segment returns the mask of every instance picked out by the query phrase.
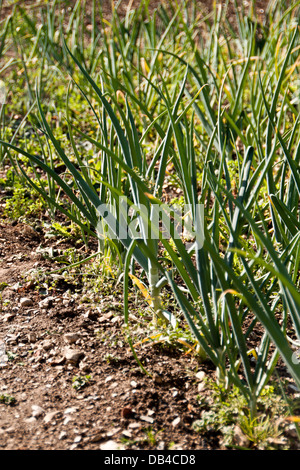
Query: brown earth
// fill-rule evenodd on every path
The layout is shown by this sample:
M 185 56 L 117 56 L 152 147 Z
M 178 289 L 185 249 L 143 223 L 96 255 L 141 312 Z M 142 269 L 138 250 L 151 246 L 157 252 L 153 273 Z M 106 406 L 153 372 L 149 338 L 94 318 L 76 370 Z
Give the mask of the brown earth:
M 59 276 L 51 287 L 34 278 L 33 273 L 42 268 L 50 271 L 61 266 L 46 256 L 46 248 L 63 251 L 75 244 L 71 241 L 67 243 L 58 237 L 46 239 L 43 231 L 34 230 L 28 224 L 2 219 L 0 223 L 0 285 L 2 292 L 0 307 L 0 352 L 2 360 L 9 359 L 5 366 L 0 367 L 0 396 L 13 397 L 14 403 L 0 403 L 0 450 L 89 450 L 125 448 L 143 450 L 209 450 L 225 448 L 219 434 L 212 432 L 202 435 L 193 430 L 192 423 L 202 416 L 197 396 L 204 398 L 209 394 L 203 382 L 203 376 L 215 378 L 215 370 L 207 363 L 200 364 L 195 356 L 163 344 L 136 347 L 137 354 L 150 375 L 143 374 L 126 342 L 123 330 L 122 289 L 110 281 L 101 293 L 97 302 L 89 302 L 80 295 L 81 279 L 77 286 Z M 74 377 L 90 376 L 89 383 L 75 390 Z M 139 331 L 142 338 L 149 335 L 142 322 Z M 264 11 L 267 1 L 256 2 L 257 8 Z M 290 439 L 290 448 L 298 448 L 297 440 Z M 141 321 L 136 315 L 131 320 L 136 326 Z M 1 190 L 2 208 L 7 194 Z M 77 351 L 77 357 L 72 356 L 66 348 Z M 95 248 L 92 244 L 85 255 L 92 253 Z M 139 308 L 147 310 L 141 299 Z M 86 250 L 81 242 L 76 248 Z M 203 2 L 207 8 L 212 2 Z M 4 13 L 8 12 L 4 1 Z
M 0 322 L 0 362 L 4 360 L 0 369 L 0 450 L 114 450 L 118 449 L 154 451 L 180 450 L 188 451 L 226 449 L 220 433 L 209 431 L 201 435 L 193 429 L 192 424 L 201 417 L 204 400 L 209 407 L 211 392 L 206 388 L 205 378 L 216 379 L 214 367 L 207 362 L 201 363 L 193 352 L 188 353 L 178 346 L 165 343 L 136 345 L 135 350 L 149 375 L 143 374 L 128 345 L 123 328 L 122 290 L 116 286 L 115 280 L 107 280 L 96 301 L 91 302 L 80 293 L 82 287 L 79 275 L 77 283 L 63 276 L 52 277 L 53 283 L 44 283 L 42 277 L 37 276 L 38 271 L 53 271 L 62 266 L 46 256 L 51 248 L 55 257 L 76 245 L 77 250 L 86 250 L 82 243 L 67 242 L 59 237 L 47 239 L 42 232 L 25 223 L 9 221 L 2 217 L 0 224 L 0 287 L 2 291 Z M 146 320 L 138 316 L 140 311 L 151 317 L 144 302 L 131 299 L 131 323 L 134 334 L 145 340 L 150 335 Z M 299 443 L 287 422 L 283 422 L 283 434 L 273 445 L 289 445 L 291 449 L 299 449 Z M 74 378 L 90 377 L 89 382 L 76 390 Z M 12 403 L 1 403 L 1 396 L 12 397 Z M 278 367 L 281 377 L 289 377 L 284 367 Z M 92 242 L 85 256 L 96 251 Z M 240 444 L 241 434 L 238 430 L 236 444 Z M 199 407 L 199 395 L 203 403 Z
M 1 222 L 0 227 L 0 247 L 1 253 L 0 284 L 7 284 L 2 293 L 2 308 L 0 320 L 0 343 L 5 344 L 5 353 L 9 355 L 7 366 L 0 369 L 0 393 L 15 397 L 16 402 L 11 407 L 0 403 L 0 449 L 99 449 L 100 445 L 111 440 L 119 443 L 126 438 L 132 449 L 167 449 L 171 442 L 175 443 L 173 449 L 211 449 L 218 445 L 215 437 L 203 438 L 191 429 L 192 422 L 200 417 L 197 402 L 199 379 L 195 378 L 195 373 L 201 371 L 213 376 L 214 371 L 208 364 L 200 366 L 192 355 L 185 355 L 173 348 L 159 346 L 137 347 L 138 356 L 152 377 L 143 374 L 129 349 L 121 330 L 122 320 L 122 292 L 112 291 L 104 296 L 96 306 L 83 303 L 72 294 L 66 294 L 67 285 L 59 281 L 54 290 L 36 289 L 38 283 L 27 280 L 32 269 L 45 268 L 49 270 L 58 267 L 39 254 L 39 247 L 56 246 L 26 224 Z M 72 386 L 73 376 L 91 375 L 91 381 L 86 387 L 76 391 Z M 80 352 L 80 357 L 73 363 L 66 358 L 66 347 Z M 156 436 L 156 445 L 147 435 L 151 432 Z M 21 305 L 26 297 L 28 305 Z M 66 250 L 67 244 L 58 246 Z M 73 334 L 75 343 L 70 343 Z

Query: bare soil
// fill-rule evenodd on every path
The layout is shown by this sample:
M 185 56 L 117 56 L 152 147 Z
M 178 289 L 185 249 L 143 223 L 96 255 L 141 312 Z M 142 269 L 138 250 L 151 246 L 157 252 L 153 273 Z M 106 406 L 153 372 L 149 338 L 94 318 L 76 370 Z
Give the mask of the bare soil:
M 41 254 L 41 248 L 63 251 L 75 245 L 60 238 L 45 239 L 44 234 L 27 224 L 2 218 L 0 224 L 0 285 L 2 289 L 0 328 L 1 360 L 5 354 L 9 360 L 0 367 L 0 396 L 13 397 L 12 403 L 0 403 L 0 450 L 123 450 L 179 450 L 188 451 L 226 449 L 220 433 L 209 431 L 201 435 L 193 429 L 193 423 L 200 418 L 204 407 L 199 406 L 198 397 L 209 398 L 210 391 L 206 387 L 202 377 L 216 379 L 214 367 L 209 363 L 201 363 L 193 353 L 187 354 L 178 348 L 163 344 L 136 346 L 136 353 L 149 374 L 142 373 L 123 335 L 122 291 L 113 283 L 107 285 L 98 302 L 90 302 L 80 294 L 80 285 L 58 278 L 55 286 L 45 285 L 31 274 L 41 269 L 51 271 L 61 266 Z M 289 443 L 291 449 L 298 449 L 299 443 L 285 421 L 285 429 L 277 446 Z M 90 376 L 88 383 L 76 389 L 74 378 Z M 282 366 L 279 370 L 281 376 L 289 376 Z M 96 251 L 92 243 L 86 255 Z M 139 322 L 134 314 L 131 319 L 132 325 Z M 141 335 L 146 339 L 149 334 L 145 328 Z M 238 431 L 236 445 L 240 444 L 241 435 Z M 140 309 L 144 309 L 147 316 L 147 307 L 141 302 Z
M 89 303 L 76 293 L 77 286 L 67 283 L 60 279 L 50 290 L 47 286 L 43 289 L 37 281 L 29 280 L 31 271 L 42 268 L 50 271 L 60 266 L 41 254 L 41 247 L 64 250 L 75 245 L 57 238 L 46 239 L 44 231 L 33 229 L 29 224 L 8 220 L 2 217 L 0 221 L 0 285 L 2 289 L 0 308 L 0 339 L 2 358 L 6 355 L 9 359 L 5 367 L 0 367 L 0 395 L 13 397 L 13 403 L 0 403 L 0 450 L 97 450 L 101 449 L 176 450 L 204 450 L 225 449 L 220 434 L 210 432 L 201 435 L 193 430 L 192 423 L 202 416 L 197 397 L 200 393 L 202 397 L 209 393 L 201 383 L 201 370 L 206 377 L 216 378 L 214 368 L 208 363 L 200 364 L 194 354 L 185 354 L 179 349 L 164 345 L 137 347 L 137 354 L 151 376 L 143 374 L 125 340 L 122 330 L 122 290 L 113 284 L 106 288 L 99 303 Z M 89 383 L 75 390 L 74 377 L 90 376 Z M 267 1 L 256 1 L 257 8 L 264 11 Z M 76 358 L 69 356 L 65 348 L 79 352 Z M 298 448 L 297 440 L 290 437 L 290 448 Z M 3 188 L 0 194 L 2 211 L 6 194 Z M 97 248 L 91 244 L 86 256 Z M 75 248 L 85 250 L 83 243 Z M 203 2 L 208 9 L 212 2 Z M 153 6 L 160 2 L 154 1 Z
M 0 225 L 0 248 L 1 252 L 0 283 L 7 284 L 2 293 L 2 309 L 0 319 L 0 343 L 5 344 L 5 352 L 10 358 L 6 366 L 0 369 L 0 393 L 14 397 L 16 402 L 10 406 L 0 403 L 0 449 L 98 449 L 101 444 L 111 440 L 119 443 L 125 440 L 132 443 L 129 447 L 133 449 L 167 448 L 172 443 L 183 449 L 212 449 L 218 445 L 216 437 L 204 438 L 192 430 L 191 423 L 200 417 L 197 401 L 199 379 L 195 378 L 195 373 L 202 370 L 207 374 L 214 375 L 214 370 L 207 364 L 200 366 L 192 355 L 185 355 L 174 348 L 160 346 L 143 348 L 137 348 L 137 353 L 152 377 L 143 374 L 122 335 L 120 326 L 123 322 L 122 309 L 122 292 L 112 291 L 97 306 L 82 302 L 70 293 L 66 296 L 66 290 L 73 287 L 59 282 L 51 292 L 36 288 L 38 283 L 27 280 L 31 270 L 41 268 L 53 269 L 57 266 L 43 258 L 39 252 L 39 247 L 51 245 L 29 225 L 2 221 Z M 87 386 L 79 390 L 74 390 L 72 379 L 76 376 L 91 375 L 91 380 Z M 74 363 L 65 358 L 66 348 L 79 351 L 80 357 Z M 71 345 L 67 340 L 70 333 L 79 336 Z M 149 431 L 156 435 L 155 442 L 147 437 Z M 28 305 L 21 306 L 23 298 L 28 299 Z M 68 248 L 66 243 L 59 248 Z

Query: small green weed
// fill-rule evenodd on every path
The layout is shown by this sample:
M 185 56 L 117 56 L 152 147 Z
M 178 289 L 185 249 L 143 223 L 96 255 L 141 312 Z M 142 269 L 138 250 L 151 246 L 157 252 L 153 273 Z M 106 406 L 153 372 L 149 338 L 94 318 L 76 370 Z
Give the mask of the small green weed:
M 266 387 L 259 398 L 257 403 L 258 415 L 251 420 L 249 408 L 246 400 L 240 392 L 237 387 L 227 390 L 219 386 L 211 380 L 206 380 L 207 387 L 211 392 L 209 400 L 198 398 L 203 409 L 201 413 L 201 419 L 197 420 L 193 423 L 193 428 L 201 434 L 213 432 L 221 434 L 224 445 L 230 447 L 235 446 L 235 427 L 238 426 L 248 442 L 250 447 L 261 449 L 272 449 L 272 442 L 279 438 L 283 432 L 279 428 L 279 419 L 288 415 L 288 405 L 276 391 L 273 386 Z
M 15 172 L 11 169 L 9 169 L 6 173 L 6 174 L 5 178 L 0 178 L 0 186 L 7 189 L 12 188 L 14 187 L 16 176 Z
M 47 238 L 56 237 L 60 237 L 68 239 L 77 239 L 81 238 L 81 233 L 79 227 L 73 223 L 71 223 L 67 226 L 63 226 L 61 223 L 57 222 L 53 222 L 48 232 L 47 233 Z
M 75 390 L 79 390 L 83 388 L 88 385 L 91 379 L 91 377 L 90 375 L 86 375 L 84 376 L 74 376 L 72 380 L 72 386 Z
M 11 197 L 7 199 L 4 209 L 3 214 L 10 219 L 15 220 L 26 220 L 34 218 L 38 218 L 39 216 L 45 208 L 44 203 L 41 197 L 34 191 L 29 190 L 27 187 L 17 184 L 13 191 L 13 193 Z
M 11 351 L 7 351 L 6 354 L 8 358 L 9 361 L 12 362 L 18 357 L 18 354 L 10 352 Z
M 157 442 L 157 437 L 160 432 L 162 432 L 162 430 L 157 431 L 154 431 L 152 427 L 147 427 L 149 428 L 144 429 L 145 437 L 145 443 L 146 443 L 153 447 L 156 446 Z
M 0 403 L 2 403 L 8 405 L 13 405 L 17 402 L 16 401 L 15 397 L 11 396 L 8 394 L 3 394 L 1 395 L 0 396 Z
M 107 353 L 104 357 L 105 361 L 109 364 L 117 364 L 120 360 L 120 358 L 114 355 Z

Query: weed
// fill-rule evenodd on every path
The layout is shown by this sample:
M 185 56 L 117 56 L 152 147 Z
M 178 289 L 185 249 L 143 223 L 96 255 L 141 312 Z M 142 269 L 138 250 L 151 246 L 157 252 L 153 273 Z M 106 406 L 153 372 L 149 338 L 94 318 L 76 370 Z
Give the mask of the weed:
M 156 431 L 155 432 L 151 426 L 143 430 L 146 436 L 144 441 L 152 447 L 155 447 L 157 444 L 157 438 L 159 433 L 163 431 L 162 430 Z
M 120 360 L 120 358 L 116 356 L 109 353 L 104 356 L 104 360 L 109 364 L 118 364 L 118 363 Z
M 0 397 L 0 403 L 1 403 L 12 406 L 13 405 L 17 402 L 16 401 L 15 397 L 12 396 L 8 394 L 1 394 Z
M 44 202 L 34 190 L 30 190 L 23 185 L 17 184 L 14 188 L 13 193 L 11 197 L 6 199 L 6 202 L 4 208 L 3 215 L 13 220 L 23 221 L 27 221 L 31 219 L 38 219 L 41 215 L 45 208 Z
M 77 240 L 81 237 L 81 233 L 79 228 L 76 224 L 72 223 L 68 224 L 68 226 L 62 225 L 61 223 L 57 222 L 53 222 L 47 232 L 46 238 L 57 237 L 61 237 L 67 239 L 73 239 Z
M 267 449 L 276 448 L 276 440 L 282 436 L 283 430 L 279 428 L 283 418 L 288 415 L 288 408 L 287 404 L 277 392 L 273 386 L 266 387 L 259 398 L 257 403 L 259 414 L 253 419 L 246 401 L 236 386 L 229 390 L 221 387 L 211 380 L 206 380 L 207 388 L 212 392 L 208 400 L 199 397 L 199 401 L 201 408 L 201 419 L 197 420 L 193 423 L 193 428 L 198 432 L 202 434 L 214 432 L 219 434 L 222 438 L 223 444 L 230 447 L 235 445 L 236 430 L 236 426 L 238 426 L 249 443 L 248 446 L 260 449 Z M 287 444 L 283 439 L 283 446 Z
M 7 351 L 6 353 L 9 361 L 12 362 L 18 357 L 18 354 L 16 353 L 10 352 L 12 351 Z
M 83 376 L 74 376 L 72 379 L 72 387 L 77 391 L 85 387 L 89 384 L 91 380 L 91 376 L 90 375 L 87 375 Z

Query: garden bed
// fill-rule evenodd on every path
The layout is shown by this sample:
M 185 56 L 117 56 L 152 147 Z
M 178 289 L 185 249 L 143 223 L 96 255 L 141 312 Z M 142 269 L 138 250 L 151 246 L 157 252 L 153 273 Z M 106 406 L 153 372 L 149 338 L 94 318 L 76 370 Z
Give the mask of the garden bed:
M 216 369 L 210 361 L 202 359 L 184 324 L 175 331 L 152 324 L 152 312 L 141 293 L 132 286 L 129 299 L 130 313 L 130 334 L 138 361 L 134 357 L 124 324 L 122 280 L 118 281 L 120 272 L 110 266 L 106 269 L 103 261 L 96 256 L 87 262 L 67 269 L 71 265 L 97 253 L 97 243 L 91 238 L 85 244 L 79 233 L 63 215 L 57 215 L 56 226 L 46 207 L 34 192 L 19 190 L 7 182 L 12 172 L 6 161 L 0 176 L 0 286 L 1 290 L 0 323 L 0 450 L 136 450 L 185 451 L 239 449 L 300 449 L 296 425 L 288 416 L 299 416 L 299 392 L 282 360 L 278 362 L 275 374 L 259 400 L 257 421 L 251 421 L 244 398 L 237 389 L 227 391 L 217 385 Z M 251 347 L 254 351 L 262 336 L 263 328 L 258 323 L 251 337 Z M 259 19 L 263 22 L 267 1 L 256 1 L 256 9 Z M 17 109 L 15 117 L 11 113 L 11 124 L 13 131 L 22 117 Z M 233 26 L 237 28 L 233 2 L 230 2 L 229 17 Z M 201 1 L 205 15 L 211 11 L 211 5 Z M 105 18 L 110 18 L 110 8 L 103 1 Z M 12 8 L 4 3 L 2 13 L 8 15 Z M 150 2 L 154 10 L 159 2 Z M 86 16 L 87 27 L 92 18 Z M 126 14 L 123 6 L 120 15 Z M 171 294 L 167 287 L 165 295 Z M 29 2 L 25 2 L 28 13 Z M 132 2 L 133 7 L 140 2 Z

